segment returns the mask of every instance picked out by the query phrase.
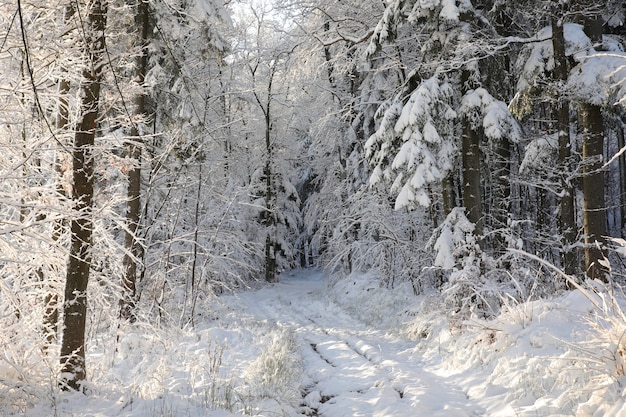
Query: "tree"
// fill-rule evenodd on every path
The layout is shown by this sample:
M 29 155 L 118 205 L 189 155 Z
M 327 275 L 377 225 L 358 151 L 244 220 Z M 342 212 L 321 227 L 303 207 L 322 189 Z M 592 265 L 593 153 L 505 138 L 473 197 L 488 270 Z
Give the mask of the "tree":
M 146 96 L 144 92 L 140 92 L 135 95 L 133 114 L 138 116 L 138 120 L 131 120 L 130 139 L 127 145 L 127 157 L 133 161 L 133 165 L 129 170 L 127 175 L 128 181 L 127 195 L 128 199 L 126 211 L 126 225 L 124 245 L 126 250 L 123 260 L 124 269 L 123 286 L 123 293 L 120 302 L 121 309 L 120 313 L 123 318 L 135 321 L 134 309 L 137 295 L 136 284 L 141 253 L 141 247 L 138 238 L 138 230 L 141 219 L 141 184 L 142 140 L 138 125 L 146 112 Z M 136 34 L 139 50 L 136 60 L 134 77 L 138 85 L 143 89 L 148 66 L 148 56 L 147 47 L 150 12 L 148 3 L 140 0 L 134 5 L 135 11 L 135 21 L 138 29 Z
M 433 2 L 427 4 L 395 2 L 389 4 L 376 30 L 368 52 L 371 58 L 376 60 L 383 49 L 402 48 L 404 59 L 413 66 L 398 95 L 380 107 L 380 129 L 367 143 L 368 155 L 375 155 L 372 181 L 391 176 L 391 169 L 396 170 L 392 193 L 402 189 L 399 198 L 428 207 L 431 199 L 425 197 L 427 192 L 433 192 L 427 187 L 430 182 L 437 187 L 434 193 L 445 196 L 444 206 L 447 214 L 457 204 L 450 184 L 454 182 L 448 175 L 462 172 L 462 178 L 456 180 L 462 187 L 462 200 L 469 220 L 476 225 L 474 232 L 482 236 L 485 219 L 483 200 L 488 187 L 501 189 L 493 197 L 508 198 L 509 192 L 505 190 L 509 178 L 499 178 L 495 185 L 484 182 L 483 143 L 488 141 L 496 156 L 507 158 L 508 143 L 519 139 L 519 128 L 502 101 L 495 99 L 487 90 L 488 82 L 496 78 L 483 72 L 498 66 L 492 64 L 495 48 L 484 34 L 496 34 L 494 29 L 479 11 L 468 2 L 455 3 Z M 439 94 L 418 95 L 433 79 L 446 88 L 445 107 L 435 116 L 430 108 L 441 99 Z M 422 45 L 418 56 L 411 56 L 411 50 L 397 41 L 415 35 Z M 427 152 L 412 144 L 418 140 L 436 147 L 440 150 Z M 508 174 L 507 161 L 498 161 L 493 164 L 503 174 Z M 455 157 L 461 158 L 462 171 L 453 171 Z M 499 223 L 505 223 L 507 213 L 498 210 Z M 433 161 L 427 165 L 434 167 L 425 169 L 422 160 Z M 496 201 L 495 206 L 506 207 L 507 202 Z M 384 144 L 381 138 L 383 132 L 389 132 Z M 378 166 L 381 162 L 387 166 L 384 171 Z M 425 74 L 431 74 L 424 82 Z
M 605 195 L 604 137 L 606 133 L 603 123 L 603 112 L 618 100 L 620 90 L 619 67 L 615 61 L 594 48 L 602 43 L 600 16 L 612 9 L 617 10 L 613 1 L 603 5 L 581 2 L 575 2 L 567 5 L 567 11 L 563 2 L 549 2 L 551 13 L 551 27 L 540 30 L 537 35 L 538 40 L 526 46 L 520 55 L 518 92 L 512 104 L 519 115 L 541 112 L 549 102 L 549 112 L 554 111 L 556 122 L 548 126 L 557 133 L 558 145 L 559 172 L 552 170 L 544 184 L 544 189 L 552 188 L 560 203 L 558 224 L 563 267 L 571 275 L 578 270 L 575 251 L 571 248 L 576 244 L 579 228 L 575 220 L 575 204 L 576 190 L 574 182 L 579 180 L 582 184 L 583 216 L 582 230 L 585 241 L 585 270 L 589 276 L 600 278 L 608 272 L 604 269 L 606 252 L 603 248 L 603 238 L 608 234 Z M 580 146 L 582 157 L 578 170 L 574 169 L 578 152 L 577 139 L 573 141 L 569 134 L 574 130 L 570 121 L 570 108 L 578 110 L 577 130 L 582 132 Z M 583 22 L 592 18 L 595 22 L 596 34 L 592 37 L 589 27 L 567 22 L 567 18 Z M 622 48 L 606 37 L 607 44 L 613 44 L 617 51 Z M 607 15 L 619 16 L 618 12 Z M 541 87 L 548 84 L 548 90 Z M 543 125 L 538 130 L 546 130 Z M 609 27 L 614 24 L 607 22 Z
M 70 250 L 67 272 L 63 308 L 63 337 L 61 347 L 62 383 L 65 388 L 79 390 L 86 377 L 85 344 L 85 330 L 87 314 L 87 286 L 89 279 L 92 257 L 94 174 L 95 162 L 93 149 L 100 111 L 100 95 L 105 52 L 105 34 L 108 3 L 104 0 L 94 0 L 87 4 L 86 10 L 77 8 L 76 14 L 85 14 L 86 27 L 85 32 L 83 82 L 81 92 L 80 114 L 77 122 L 72 153 L 72 197 L 74 204 L 74 217 L 71 221 Z
M 182 326 L 193 325 L 196 314 L 202 314 L 201 302 L 208 302 L 222 291 L 242 286 L 264 268 L 263 244 L 265 235 L 259 228 L 259 190 L 262 168 L 258 169 L 259 160 L 266 162 L 253 138 L 263 128 L 256 123 L 257 113 L 247 76 L 247 69 L 240 59 L 237 33 L 222 2 L 157 2 L 153 4 L 151 23 L 154 27 L 149 45 L 149 67 L 145 84 L 147 110 L 151 115 L 152 131 L 144 137 L 143 168 L 143 206 L 140 236 L 145 249 L 142 255 L 144 262 L 137 288 L 139 297 L 155 304 L 159 323 L 173 321 Z M 185 300 L 181 303 L 177 296 L 185 293 Z
M 607 252 L 606 246 L 607 224 L 605 201 L 605 185 L 603 165 L 604 161 L 604 124 L 600 105 L 584 101 L 580 105 L 580 113 L 583 132 L 582 143 L 582 159 L 583 217 L 583 227 L 585 239 L 585 264 L 587 275 L 593 279 L 608 280 L 608 269 L 606 264 Z M 595 15 L 585 19 L 585 32 L 594 44 L 602 44 L 602 22 L 600 16 Z
M 259 222 L 263 229 L 262 238 L 264 261 L 264 277 L 267 282 L 276 282 L 279 270 L 293 264 L 296 258 L 294 236 L 298 235 L 301 223 L 300 206 L 300 199 L 291 179 L 293 162 L 287 159 L 297 145 L 291 135 L 289 123 L 284 123 L 292 118 L 293 106 L 288 82 L 291 76 L 292 57 L 297 46 L 286 39 L 280 39 L 277 35 L 284 32 L 282 25 L 275 15 L 277 11 L 267 4 L 250 5 L 248 15 L 240 22 L 244 39 L 241 49 L 237 51 L 238 64 L 245 67 L 248 86 L 242 93 L 242 97 L 247 101 L 249 108 L 259 115 L 257 120 L 249 118 L 247 122 L 256 127 L 250 134 L 250 139 L 261 142 L 255 147 L 258 153 L 258 160 L 262 163 L 253 175 L 251 186 L 255 189 L 257 198 L 254 204 L 262 208 L 259 214 Z
M 565 5 L 561 2 L 554 0 L 552 4 L 551 16 L 552 42 L 554 61 L 554 77 L 556 81 L 555 92 L 556 96 L 556 106 L 559 168 L 561 180 L 559 219 L 559 232 L 563 239 L 562 262 L 565 274 L 571 275 L 575 273 L 577 265 L 577 257 L 573 247 L 576 240 L 577 230 L 574 208 L 574 189 L 572 185 L 571 152 L 572 145 L 570 135 L 570 106 L 565 88 L 569 73 L 569 67 L 566 52 L 566 46 L 563 28 L 564 23 Z

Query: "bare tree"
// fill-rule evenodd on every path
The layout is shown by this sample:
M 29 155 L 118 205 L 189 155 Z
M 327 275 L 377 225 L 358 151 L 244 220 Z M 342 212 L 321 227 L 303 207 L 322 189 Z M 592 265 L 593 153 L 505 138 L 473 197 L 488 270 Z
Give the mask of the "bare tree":
M 73 165 L 72 172 L 72 197 L 74 204 L 74 211 L 71 223 L 70 252 L 67 270 L 63 309 L 63 335 L 61 347 L 62 383 L 63 388 L 78 390 L 86 377 L 85 344 L 85 331 L 87 311 L 87 286 L 89 279 L 92 256 L 92 250 L 94 179 L 95 163 L 93 151 L 100 110 L 100 95 L 105 44 L 105 33 L 108 5 L 107 0 L 94 0 L 87 3 L 83 9 L 77 8 L 76 13 L 80 15 L 85 14 L 84 50 L 85 64 L 82 75 L 80 113 L 77 121 L 72 154 Z

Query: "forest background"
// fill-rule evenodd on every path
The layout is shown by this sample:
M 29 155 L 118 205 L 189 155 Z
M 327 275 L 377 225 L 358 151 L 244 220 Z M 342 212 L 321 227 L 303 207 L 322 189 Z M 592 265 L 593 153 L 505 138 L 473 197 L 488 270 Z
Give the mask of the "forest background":
M 216 297 L 259 281 L 276 282 L 279 272 L 299 267 L 323 267 L 337 279 L 356 271 L 370 271 L 388 289 L 409 282 L 415 295 L 433 291 L 440 296 L 451 322 L 496 315 L 506 300 L 550 297 L 593 280 L 615 291 L 623 282 L 626 223 L 626 55 L 624 51 L 624 11 L 622 1 L 547 1 L 391 0 L 387 1 L 285 0 L 248 2 L 211 0 L 87 1 L 32 2 L 3 3 L 0 13 L 0 147 L 0 269 L 1 352 L 3 360 L 22 375 L 21 380 L 38 381 L 42 371 L 32 364 L 44 360 L 60 389 L 82 390 L 89 371 L 84 342 L 101 334 L 122 334 L 126 326 L 191 327 L 210 312 Z M 17 381 L 2 382 L 13 389 Z

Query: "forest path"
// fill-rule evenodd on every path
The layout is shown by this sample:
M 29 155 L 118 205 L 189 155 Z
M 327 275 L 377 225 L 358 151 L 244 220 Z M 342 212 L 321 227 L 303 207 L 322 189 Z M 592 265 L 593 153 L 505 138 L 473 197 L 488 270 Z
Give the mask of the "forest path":
M 243 293 L 238 297 L 242 314 L 250 315 L 250 319 L 263 321 L 290 331 L 299 342 L 303 364 L 303 398 L 300 410 L 301 415 L 332 417 L 361 416 L 425 416 L 434 417 L 477 416 L 484 415 L 484 409 L 470 400 L 460 387 L 456 386 L 454 376 L 440 376 L 432 372 L 415 349 L 415 343 L 390 335 L 382 329 L 376 329 L 354 319 L 338 305 L 325 297 L 326 279 L 321 271 L 313 270 L 301 270 L 282 275 L 280 283 L 259 290 Z

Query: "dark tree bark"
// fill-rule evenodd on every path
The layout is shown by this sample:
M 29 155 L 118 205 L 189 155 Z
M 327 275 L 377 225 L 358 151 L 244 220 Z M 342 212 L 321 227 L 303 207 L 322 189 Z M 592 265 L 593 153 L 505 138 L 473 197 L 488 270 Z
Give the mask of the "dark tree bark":
M 123 293 L 120 303 L 120 316 L 125 320 L 135 321 L 136 285 L 138 265 L 141 254 L 141 248 L 137 236 L 139 226 L 141 219 L 141 175 L 142 139 L 137 124 L 133 122 L 130 134 L 131 138 L 127 146 L 127 157 L 134 161 L 133 167 L 126 176 L 128 181 L 127 196 L 125 246 L 126 251 L 123 258 L 124 275 L 123 280 Z M 141 48 L 141 52 L 136 61 L 135 78 L 139 84 L 143 85 L 147 69 L 148 58 L 146 47 L 149 23 L 149 7 L 147 1 L 137 0 L 135 22 L 138 29 L 138 41 Z M 134 100 L 134 114 L 142 117 L 145 113 L 145 93 L 139 93 Z
M 461 148 L 462 160 L 462 200 L 468 220 L 475 224 L 475 233 L 478 237 L 483 234 L 483 217 L 481 177 L 480 138 L 479 133 L 467 116 L 463 118 L 461 122 L 462 134 Z M 470 78 L 469 70 L 463 70 L 461 74 L 461 88 L 464 95 L 472 88 Z
M 276 282 L 276 244 L 272 236 L 276 226 L 274 211 L 275 207 L 274 202 L 275 197 L 273 189 L 274 185 L 272 179 L 272 165 L 273 161 L 271 141 L 271 122 L 270 107 L 271 77 L 270 79 L 268 94 L 268 98 L 265 109 L 265 129 L 266 159 L 266 164 L 264 170 L 266 185 L 265 196 L 266 200 L 265 219 L 266 230 L 265 255 L 265 278 L 267 282 Z
M 442 181 L 442 192 L 443 214 L 445 218 L 457 205 L 456 198 L 454 175 L 451 171 Z
M 583 130 L 582 156 L 583 160 L 583 176 L 582 180 L 583 192 L 583 224 L 585 239 L 585 265 L 587 274 L 590 278 L 608 281 L 608 271 L 601 261 L 607 257 L 605 237 L 607 233 L 607 219 L 605 199 L 605 183 L 603 167 L 604 135 L 604 122 L 600 106 L 588 103 L 580 102 L 580 114 Z M 585 31 L 595 45 L 602 42 L 602 24 L 599 16 L 591 15 L 585 18 Z
M 577 256 L 574 247 L 577 231 L 574 208 L 574 191 L 570 180 L 571 176 L 571 146 L 569 112 L 569 101 L 563 91 L 568 78 L 569 70 L 565 50 L 565 42 L 563 28 L 563 22 L 564 10 L 560 10 L 560 2 L 554 1 L 551 15 L 552 39 L 555 67 L 554 71 L 556 100 L 557 131 L 558 139 L 559 169 L 561 187 L 559 216 L 558 221 L 559 232 L 562 239 L 561 259 L 564 271 L 567 275 L 573 275 L 576 271 L 578 263 Z
M 96 129 L 98 119 L 103 57 L 105 50 L 104 32 L 107 19 L 107 0 L 94 0 L 90 5 L 86 20 L 87 24 L 85 32 L 85 58 L 88 64 L 83 72 L 83 80 L 79 120 L 77 122 L 72 155 L 73 161 L 73 183 L 72 196 L 74 203 L 74 218 L 71 222 L 70 253 L 68 262 L 63 310 L 63 338 L 61 346 L 62 388 L 78 390 L 86 377 L 85 344 L 85 331 L 87 308 L 87 287 L 90 273 L 93 224 L 92 216 L 93 202 L 94 170 L 95 163 L 93 154 Z
M 604 134 L 603 121 L 600 107 L 582 102 L 580 111 L 583 127 L 583 142 L 582 146 L 583 168 L 583 176 L 582 180 L 583 190 L 583 222 L 585 241 L 585 264 L 587 275 L 591 278 L 595 279 L 608 280 L 608 269 L 600 263 L 607 255 L 606 251 L 605 238 L 607 234 L 605 196 L 605 184 L 603 166 Z
M 480 148 L 479 150 L 480 139 L 478 134 L 472 126 L 469 120 L 463 120 L 462 150 L 463 184 L 463 200 L 468 220 L 475 224 L 475 234 L 481 236 L 483 231 L 482 202 L 481 187 L 480 164 Z
M 265 127 L 264 138 L 265 142 L 266 158 L 264 170 L 265 184 L 265 209 L 262 215 L 262 222 L 266 229 L 265 252 L 265 280 L 268 282 L 276 282 L 277 256 L 278 245 L 275 241 L 274 235 L 276 227 L 276 219 L 274 211 L 277 208 L 275 202 L 276 198 L 275 185 L 273 181 L 273 177 L 272 166 L 274 162 L 272 140 L 271 142 L 272 122 L 272 116 L 271 109 L 272 103 L 273 83 L 276 69 L 273 65 L 270 69 L 267 88 L 267 95 L 262 102 L 260 97 L 255 93 L 256 100 L 263 113 Z
M 493 215 L 491 228 L 496 231 L 508 228 L 509 219 L 511 214 L 511 183 L 510 179 L 511 169 L 511 143 L 508 137 L 504 136 L 496 140 L 492 139 L 493 144 L 492 149 L 493 155 L 495 159 L 492 163 L 492 194 L 493 202 L 492 215 Z M 503 233 L 495 233 L 493 244 L 494 253 L 501 255 L 505 254 L 507 249 L 508 243 Z
M 620 209 L 619 213 L 620 217 L 620 230 L 622 238 L 626 237 L 626 153 L 622 153 L 618 158 L 619 174 L 618 178 L 621 178 L 619 189 L 620 191 Z M 620 127 L 617 131 L 618 147 L 620 150 L 626 148 L 625 128 L 626 130 L 626 116 L 622 116 L 622 121 Z

